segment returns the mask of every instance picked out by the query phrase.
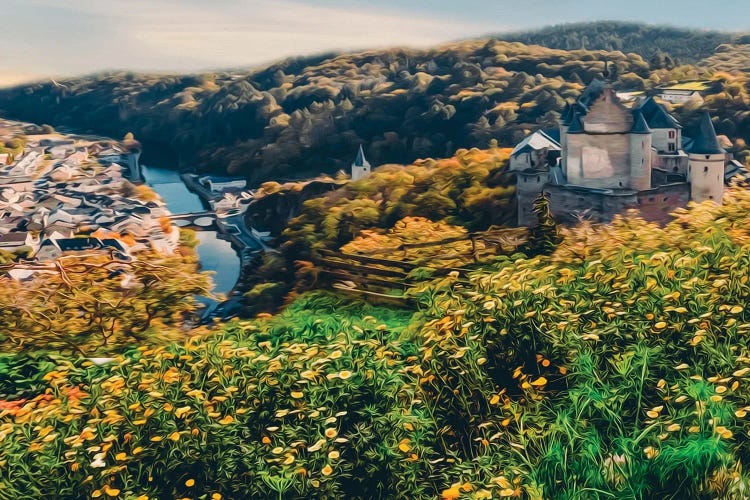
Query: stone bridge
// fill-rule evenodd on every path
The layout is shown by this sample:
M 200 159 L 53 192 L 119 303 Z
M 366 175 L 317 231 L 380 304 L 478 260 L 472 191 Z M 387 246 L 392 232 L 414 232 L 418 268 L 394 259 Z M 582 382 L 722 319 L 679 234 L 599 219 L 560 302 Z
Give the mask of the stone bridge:
M 174 214 L 170 215 L 167 217 L 179 227 L 190 227 L 202 229 L 216 229 L 216 215 L 212 212 L 192 212 L 194 213 Z

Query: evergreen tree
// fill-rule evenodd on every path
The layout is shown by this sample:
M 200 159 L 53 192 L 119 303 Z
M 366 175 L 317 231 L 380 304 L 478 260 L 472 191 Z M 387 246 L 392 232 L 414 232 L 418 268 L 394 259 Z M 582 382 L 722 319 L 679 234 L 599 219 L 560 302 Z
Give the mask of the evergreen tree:
M 557 223 L 550 210 L 549 203 L 549 199 L 543 193 L 538 196 L 533 203 L 533 210 L 537 216 L 537 224 L 532 228 L 528 245 L 528 254 L 533 255 L 548 254 L 552 253 L 562 240 Z

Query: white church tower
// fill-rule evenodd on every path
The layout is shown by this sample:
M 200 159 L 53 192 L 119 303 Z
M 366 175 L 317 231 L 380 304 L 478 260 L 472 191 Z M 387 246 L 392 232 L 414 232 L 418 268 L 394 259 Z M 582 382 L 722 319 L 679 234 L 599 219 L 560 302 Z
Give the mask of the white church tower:
M 699 203 L 709 199 L 721 205 L 724 188 L 724 178 L 726 159 L 726 152 L 720 145 L 710 116 L 707 111 L 701 119 L 699 136 L 695 140 L 689 151 L 688 181 L 691 187 L 691 200 Z
M 351 168 L 351 177 L 352 181 L 357 181 L 369 175 L 371 171 L 371 167 L 370 163 L 366 160 L 362 146 L 360 145 L 357 155 L 353 164 Z

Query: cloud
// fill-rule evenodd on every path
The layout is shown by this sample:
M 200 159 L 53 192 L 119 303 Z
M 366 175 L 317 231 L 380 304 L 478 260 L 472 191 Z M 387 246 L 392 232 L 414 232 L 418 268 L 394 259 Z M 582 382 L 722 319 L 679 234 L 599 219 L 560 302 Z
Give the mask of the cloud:
M 34 62 L 36 66 L 47 63 L 51 67 L 30 69 L 57 73 L 66 72 L 65 65 L 73 72 L 120 69 L 175 71 L 192 71 L 254 65 L 294 55 L 305 55 L 341 50 L 402 46 L 426 47 L 450 40 L 492 31 L 496 26 L 466 22 L 426 15 L 405 15 L 393 9 L 313 4 L 298 0 L 215 0 L 210 2 L 194 0 L 67 0 L 63 3 L 53 0 L 24 0 L 25 8 L 43 16 L 54 10 L 60 27 L 49 25 L 46 32 L 28 34 L 35 37 Z M 75 34 L 65 31 L 66 19 L 79 25 Z M 76 46 L 76 52 L 66 52 L 66 46 Z

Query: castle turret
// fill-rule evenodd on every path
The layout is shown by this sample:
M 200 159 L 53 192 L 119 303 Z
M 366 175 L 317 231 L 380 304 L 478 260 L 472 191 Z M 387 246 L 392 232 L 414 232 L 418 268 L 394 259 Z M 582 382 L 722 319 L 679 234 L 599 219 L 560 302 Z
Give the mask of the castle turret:
M 371 170 L 370 163 L 366 160 L 362 146 L 360 145 L 357 155 L 353 164 L 352 165 L 351 177 L 353 181 L 359 180 L 365 177 L 370 174 Z
M 565 172 L 567 167 L 566 163 L 568 154 L 567 135 L 574 113 L 573 107 L 570 103 L 566 103 L 564 110 L 561 115 L 561 118 L 559 123 L 560 127 L 560 134 L 561 156 L 560 164 L 563 172 Z
M 652 147 L 652 134 L 642 113 L 637 110 L 634 114 L 634 124 L 629 136 L 630 144 L 630 188 L 639 191 L 651 189 Z
M 695 138 L 689 153 L 688 179 L 691 187 L 691 200 L 697 202 L 711 200 L 720 204 L 724 189 L 724 174 L 726 159 L 726 152 L 720 145 L 710 116 L 707 111 L 700 120 L 699 135 Z

